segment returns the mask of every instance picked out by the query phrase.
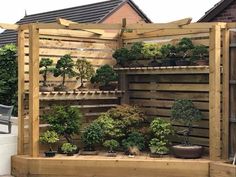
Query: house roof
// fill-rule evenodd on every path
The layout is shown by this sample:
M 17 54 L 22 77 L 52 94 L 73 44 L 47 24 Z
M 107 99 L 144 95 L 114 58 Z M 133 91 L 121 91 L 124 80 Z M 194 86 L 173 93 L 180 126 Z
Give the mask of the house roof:
M 206 12 L 204 16 L 199 19 L 198 22 L 208 22 L 210 21 L 215 17 L 226 8 L 235 0 L 222 0 L 220 1 L 216 4 L 211 9 Z
M 79 6 L 63 9 L 57 10 L 41 13 L 29 15 L 27 15 L 16 23 L 17 24 L 24 24 L 38 22 L 48 23 L 55 22 L 57 17 L 81 23 L 100 23 L 108 17 L 125 3 L 127 3 L 143 18 L 145 22 L 150 23 L 151 23 L 151 21 L 139 8 L 132 0 L 107 0 L 109 1 L 105 1 L 97 3 L 90 4 Z M 1 46 L 8 43 L 16 43 L 17 35 L 16 31 L 6 30 L 4 32 L 0 34 L 0 46 Z

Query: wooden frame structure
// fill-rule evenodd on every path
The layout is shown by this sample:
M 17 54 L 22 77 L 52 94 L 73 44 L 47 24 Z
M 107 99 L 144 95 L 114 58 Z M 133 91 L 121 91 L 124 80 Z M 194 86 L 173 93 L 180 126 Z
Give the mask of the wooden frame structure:
M 236 27 L 236 23 L 190 23 L 191 19 L 185 19 L 169 23 L 159 24 L 126 24 L 125 20 L 123 20 L 122 24 L 81 24 L 59 19 L 57 23 L 40 23 L 20 25 L 16 25 L 0 24 L 0 27 L 11 29 L 18 30 L 18 52 L 19 70 L 18 105 L 19 126 L 18 149 L 18 155 L 24 154 L 24 96 L 25 92 L 24 83 L 24 57 L 25 49 L 24 45 L 26 32 L 29 36 L 29 71 L 30 75 L 29 84 L 29 111 L 30 153 L 29 155 L 34 158 L 38 158 L 39 152 L 39 74 L 39 37 L 41 29 L 45 33 L 49 32 L 53 30 L 59 33 L 64 33 L 68 32 L 69 35 L 74 36 L 80 35 L 81 32 L 87 32 L 81 35 L 83 37 L 92 37 L 98 39 L 112 39 L 116 41 L 119 47 L 126 43 L 144 40 L 147 39 L 151 40 L 157 38 L 164 40 L 171 36 L 179 35 L 184 37 L 187 34 L 208 33 L 210 42 L 209 45 L 210 50 L 209 61 L 209 116 L 209 150 L 210 160 L 215 161 L 228 158 L 229 116 L 229 44 L 229 30 Z M 118 31 L 118 34 L 112 36 L 106 35 L 106 30 L 111 30 Z M 127 91 L 122 98 L 122 102 L 127 102 Z M 125 75 L 122 75 L 122 82 L 127 82 Z M 122 91 L 126 91 L 128 88 L 122 87 Z M 223 56 L 221 64 L 221 55 Z M 222 101 L 221 98 L 221 91 L 222 93 Z M 221 109 L 222 107 L 222 117 L 221 114 Z M 221 84 L 221 77 L 223 81 Z M 221 105 L 221 101 L 224 103 Z

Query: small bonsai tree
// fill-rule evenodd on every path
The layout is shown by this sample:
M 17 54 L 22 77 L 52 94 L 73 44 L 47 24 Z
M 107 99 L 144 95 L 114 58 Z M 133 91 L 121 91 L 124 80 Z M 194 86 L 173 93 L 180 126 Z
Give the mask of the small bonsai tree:
M 153 120 L 150 125 L 150 129 L 152 133 L 153 138 L 152 138 L 150 142 L 149 147 L 152 153 L 157 154 L 164 154 L 168 152 L 168 145 L 170 144 L 169 140 L 169 136 L 173 133 L 172 132 L 171 124 L 160 118 L 157 118 Z
M 197 45 L 196 47 L 195 45 L 192 51 L 192 59 L 195 60 L 204 60 L 208 59 L 205 57 L 209 54 L 207 46 L 203 45 Z
M 105 65 L 101 67 L 102 68 L 97 69 L 96 73 L 91 79 L 91 83 L 97 83 L 101 86 L 107 87 L 112 83 L 110 82 L 116 81 L 118 80 L 118 76 L 116 72 L 114 71 L 112 67 L 108 65 Z
M 137 132 L 131 132 L 126 139 L 122 140 L 122 144 L 125 150 L 128 151 L 130 150 L 130 148 L 136 147 L 139 149 L 137 150 L 141 150 L 144 149 L 145 145 L 145 141 L 143 136 L 141 136 L 143 135 Z
M 65 54 L 67 55 L 62 56 L 57 62 L 54 72 L 54 76 L 57 77 L 61 76 L 62 78 L 62 83 L 59 87 L 63 89 L 67 88 L 65 86 L 65 82 L 66 76 L 70 77 L 74 77 L 75 75 L 75 73 L 73 69 L 74 65 L 73 61 L 70 55 L 69 54 Z
M 175 63 L 173 59 L 172 59 L 175 55 L 176 57 L 176 49 L 174 45 L 168 44 L 166 45 L 162 45 L 160 49 L 160 54 L 162 61 L 163 65 L 167 66 L 171 66 L 175 65 Z
M 43 120 L 50 124 L 50 129 L 56 132 L 61 136 L 64 136 L 68 142 L 69 143 L 71 143 L 72 139 L 72 136 L 79 133 L 81 125 L 82 115 L 79 110 L 80 109 L 68 106 L 53 106 L 49 113 L 45 115 L 43 115 Z
M 187 38 L 182 38 L 178 44 L 177 43 L 177 47 L 178 55 L 180 56 L 184 59 L 189 56 L 191 55 L 191 51 L 194 47 L 193 43 L 192 43 L 191 39 Z
M 59 137 L 58 135 L 55 131 L 51 131 L 47 130 L 47 131 L 43 133 L 40 137 L 40 139 L 39 139 L 41 143 L 45 144 L 49 144 L 49 151 L 53 151 L 52 144 L 53 144 L 59 141 Z
M 61 148 L 62 151 L 68 155 L 74 154 L 73 153 L 77 148 L 77 146 L 70 143 L 63 143 L 63 144 Z
M 103 144 L 104 147 L 107 148 L 109 153 L 114 153 L 119 146 L 119 142 L 113 139 L 109 140 L 106 140 Z
M 145 59 L 151 60 L 149 64 L 151 66 L 161 66 L 161 60 L 159 59 L 161 54 L 160 52 L 160 48 L 158 44 L 150 43 L 145 43 L 143 46 L 142 52 Z
M 93 151 L 95 150 L 95 146 L 101 143 L 103 138 L 103 131 L 101 127 L 98 123 L 94 122 L 92 123 L 87 127 L 85 129 L 82 135 L 82 139 L 83 143 L 85 146 L 85 150 L 89 151 Z
M 182 99 L 180 100 L 176 100 L 173 105 L 171 109 L 171 117 L 172 121 L 176 121 L 182 123 L 189 128 L 183 131 L 182 132 L 185 138 L 184 143 L 186 146 L 190 145 L 189 138 L 189 136 L 192 130 L 193 123 L 198 121 L 202 119 L 203 117 L 202 113 L 196 108 L 194 106 L 191 100 Z
M 48 72 L 52 72 L 52 73 L 54 72 L 54 68 L 52 67 L 53 61 L 52 59 L 48 58 L 42 58 L 40 62 L 39 68 L 40 66 L 41 70 L 40 68 L 40 74 L 42 74 L 43 78 L 43 86 L 45 86 L 46 88 L 47 84 L 47 78 Z
M 116 59 L 118 65 L 122 66 L 123 67 L 127 66 L 127 64 L 128 66 L 131 60 L 130 53 L 130 52 L 127 48 L 121 47 L 123 48 L 120 48 L 116 50 L 115 51 L 112 56 L 112 57 Z
M 144 59 L 144 56 L 142 52 L 143 48 L 143 43 L 141 42 L 136 42 L 134 43 L 133 43 L 130 49 L 130 59 L 134 62 L 132 66 L 141 66 L 141 65 L 138 61 L 138 60 L 143 59 Z
M 88 61 L 84 59 L 78 59 L 76 62 L 75 66 L 77 70 L 76 76 L 77 74 L 77 79 L 80 79 L 81 84 L 79 88 L 84 88 L 84 86 L 83 82 L 85 79 L 90 80 L 92 76 L 93 76 L 95 72 L 93 67 L 91 63 Z

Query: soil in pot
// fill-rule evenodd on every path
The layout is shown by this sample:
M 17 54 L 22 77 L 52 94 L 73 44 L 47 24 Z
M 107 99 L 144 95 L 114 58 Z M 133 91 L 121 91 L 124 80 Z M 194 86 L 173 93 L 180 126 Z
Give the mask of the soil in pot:
M 39 92 L 49 92 L 54 91 L 54 88 L 50 86 L 40 86 L 39 90 L 41 91 Z
M 99 86 L 99 90 L 106 91 L 111 91 L 116 89 L 116 85 L 109 84 L 111 85 L 107 85 Z
M 54 87 L 54 91 L 68 91 L 68 87 L 61 85 Z
M 45 153 L 44 151 L 45 157 L 54 157 L 56 155 L 56 151 L 46 151 Z
M 209 60 L 196 60 L 195 63 L 197 66 L 205 66 L 209 65 Z
M 203 147 L 201 146 L 196 145 L 190 146 L 178 145 L 174 145 L 176 146 L 172 146 L 172 151 L 174 156 L 178 158 L 191 159 L 200 158 L 202 155 L 203 151 Z

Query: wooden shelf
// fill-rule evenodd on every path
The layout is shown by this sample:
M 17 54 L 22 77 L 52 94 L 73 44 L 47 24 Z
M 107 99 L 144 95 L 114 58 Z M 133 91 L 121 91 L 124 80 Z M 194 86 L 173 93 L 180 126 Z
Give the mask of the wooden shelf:
M 50 101 L 57 100 L 77 100 L 101 99 L 116 99 L 120 97 L 121 97 L 124 92 L 119 90 L 111 91 L 90 90 L 89 90 L 87 91 L 76 91 L 58 92 L 54 91 L 50 92 L 40 92 L 39 94 L 41 102 L 42 101 L 46 101 L 46 100 Z M 25 98 L 27 99 L 29 94 L 27 91 L 25 94 Z
M 138 67 L 132 68 L 134 67 L 128 68 L 116 68 L 114 69 L 118 72 L 121 72 L 132 75 L 141 74 L 208 74 L 209 72 L 209 66 L 170 66 L 166 67 Z

